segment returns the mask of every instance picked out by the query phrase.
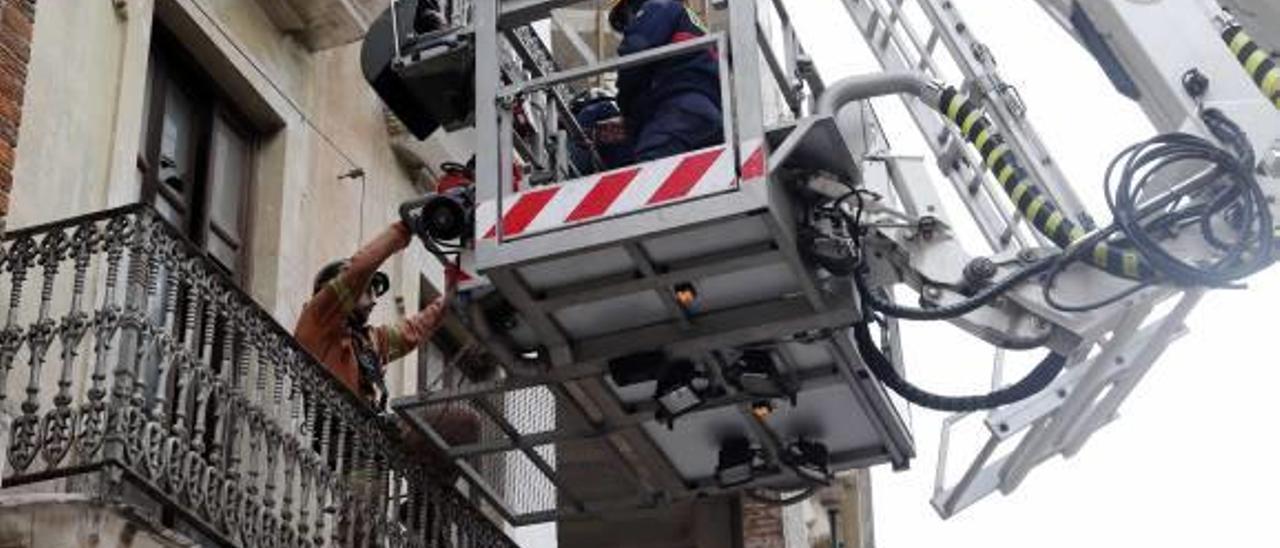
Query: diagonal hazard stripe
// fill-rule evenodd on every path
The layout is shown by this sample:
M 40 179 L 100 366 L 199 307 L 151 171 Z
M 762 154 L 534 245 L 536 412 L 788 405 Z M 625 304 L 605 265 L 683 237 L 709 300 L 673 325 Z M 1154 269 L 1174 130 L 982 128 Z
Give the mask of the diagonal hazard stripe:
M 763 145 L 756 149 L 742 166 L 741 176 L 743 180 L 748 181 L 761 177 L 765 175 L 765 155 Z
M 507 237 L 518 235 L 524 231 L 555 196 L 560 189 L 558 186 L 529 192 L 521 196 L 502 219 L 503 235 Z M 485 239 L 493 238 L 496 234 L 496 225 L 486 234 Z
M 724 148 L 718 148 L 684 158 L 672 173 L 662 184 L 648 201 L 649 205 L 657 204 L 686 196 L 689 192 L 705 174 L 724 151 Z
M 575 222 L 587 220 L 603 215 L 631 183 L 641 171 L 638 167 L 629 170 L 608 174 L 601 179 L 566 218 L 565 222 Z

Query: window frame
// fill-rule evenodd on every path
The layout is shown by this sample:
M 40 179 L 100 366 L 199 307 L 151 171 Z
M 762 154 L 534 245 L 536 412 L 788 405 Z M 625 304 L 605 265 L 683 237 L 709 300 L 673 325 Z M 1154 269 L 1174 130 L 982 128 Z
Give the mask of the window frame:
M 253 222 L 253 194 L 257 184 L 257 164 L 263 133 L 255 127 L 172 32 L 156 20 L 149 52 L 142 140 L 138 156 L 138 166 L 141 173 L 141 201 L 157 207 L 158 200 L 163 200 L 181 217 L 181 226 L 175 226 L 182 236 L 201 250 L 237 285 L 246 285 L 252 268 L 250 251 Z M 184 130 L 194 137 L 191 152 L 191 181 L 184 181 L 184 191 L 181 195 L 160 179 L 164 123 L 169 103 L 169 86 L 178 86 L 194 103 L 192 126 Z M 243 178 L 239 189 L 236 234 L 227 234 L 227 229 L 213 221 L 213 171 L 219 158 L 214 142 L 215 125 L 219 121 L 246 146 L 246 156 L 242 161 Z M 219 238 L 234 249 L 235 269 L 229 269 L 213 254 L 210 238 Z

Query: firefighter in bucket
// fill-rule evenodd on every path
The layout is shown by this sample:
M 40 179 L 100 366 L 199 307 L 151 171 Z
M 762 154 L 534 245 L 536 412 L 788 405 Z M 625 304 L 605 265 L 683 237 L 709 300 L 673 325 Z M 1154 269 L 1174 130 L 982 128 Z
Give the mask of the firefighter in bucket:
M 633 145 L 635 161 L 642 162 L 670 156 L 719 144 L 723 139 L 723 118 L 719 72 L 719 54 L 713 46 L 703 50 L 621 70 L 618 75 L 618 104 L 626 121 Z M 646 50 L 699 38 L 708 32 L 698 16 L 680 0 L 615 0 L 609 14 L 610 25 L 624 36 L 617 52 L 621 57 Z

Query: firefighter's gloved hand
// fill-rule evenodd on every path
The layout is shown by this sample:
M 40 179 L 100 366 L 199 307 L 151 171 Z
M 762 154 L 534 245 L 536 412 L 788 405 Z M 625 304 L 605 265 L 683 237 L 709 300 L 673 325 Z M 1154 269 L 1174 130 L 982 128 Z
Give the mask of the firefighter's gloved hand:
M 414 31 L 418 34 L 427 34 L 442 29 L 445 25 L 445 21 L 440 11 L 438 4 L 435 0 L 423 0 L 418 4 L 416 13 L 414 19 Z
M 625 121 L 621 116 L 619 116 L 597 122 L 595 126 L 595 137 L 598 144 L 607 145 L 615 145 L 627 142 L 627 129 Z

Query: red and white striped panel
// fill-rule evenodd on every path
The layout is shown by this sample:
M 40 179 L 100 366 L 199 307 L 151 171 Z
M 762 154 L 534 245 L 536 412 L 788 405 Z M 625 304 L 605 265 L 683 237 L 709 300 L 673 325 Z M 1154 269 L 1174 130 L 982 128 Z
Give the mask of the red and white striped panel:
M 751 151 L 739 169 L 735 169 L 732 150 L 725 146 L 701 150 L 567 182 L 559 185 L 530 189 L 507 198 L 502 217 L 504 238 L 520 237 L 614 216 L 671 204 L 734 189 L 739 184 L 738 173 L 742 174 L 742 181 L 749 182 L 762 178 L 765 173 L 765 152 L 761 141 L 743 149 Z M 480 204 L 477 210 L 477 225 L 483 228 L 482 239 L 497 238 L 496 199 Z

